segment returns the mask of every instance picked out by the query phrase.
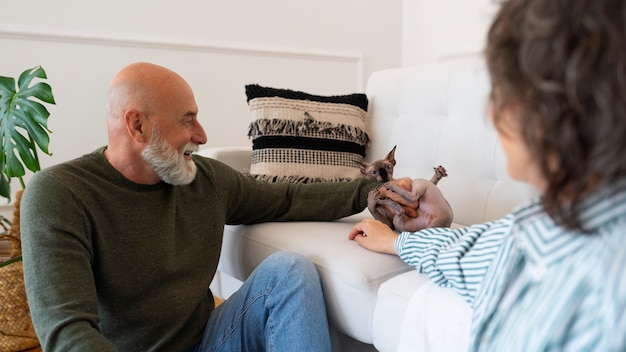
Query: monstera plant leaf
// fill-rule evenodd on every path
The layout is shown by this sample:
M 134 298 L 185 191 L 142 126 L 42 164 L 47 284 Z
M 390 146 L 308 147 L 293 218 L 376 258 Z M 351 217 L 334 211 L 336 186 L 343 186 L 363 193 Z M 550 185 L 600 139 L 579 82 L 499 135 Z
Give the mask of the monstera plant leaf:
M 0 196 L 10 199 L 11 194 L 10 183 L 11 178 L 15 177 L 19 178 L 23 189 L 25 185 L 21 177 L 25 175 L 25 167 L 34 173 L 41 169 L 38 156 L 37 147 L 43 152 L 50 155 L 48 148 L 50 131 L 47 126 L 47 120 L 50 114 L 43 103 L 55 104 L 51 86 L 40 80 L 47 79 L 46 73 L 42 67 L 38 66 L 21 73 L 16 86 L 15 78 L 0 76 L 0 165 L 1 169 L 0 180 Z M 34 78 L 40 79 L 33 83 Z

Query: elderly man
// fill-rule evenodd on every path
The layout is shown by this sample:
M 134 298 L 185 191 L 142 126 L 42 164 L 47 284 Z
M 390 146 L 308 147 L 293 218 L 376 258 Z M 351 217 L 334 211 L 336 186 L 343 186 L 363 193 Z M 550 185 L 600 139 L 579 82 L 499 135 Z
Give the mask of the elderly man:
M 313 184 L 275 184 L 254 180 L 217 161 L 192 154 L 208 139 L 197 118 L 198 110 L 192 90 L 184 79 L 170 70 L 150 63 L 135 63 L 124 68 L 115 78 L 108 92 L 107 122 L 109 141 L 108 145 L 82 157 L 41 171 L 32 178 L 22 199 L 22 224 L 25 283 L 36 331 L 46 351 L 234 351 L 253 350 L 330 351 L 326 313 L 319 278 L 313 264 L 305 258 L 291 253 L 277 253 L 261 264 L 237 293 L 216 308 L 209 287 L 216 271 L 225 224 L 249 224 L 267 221 L 310 220 L 333 220 L 365 209 L 368 191 L 381 184 L 363 179 L 348 182 Z

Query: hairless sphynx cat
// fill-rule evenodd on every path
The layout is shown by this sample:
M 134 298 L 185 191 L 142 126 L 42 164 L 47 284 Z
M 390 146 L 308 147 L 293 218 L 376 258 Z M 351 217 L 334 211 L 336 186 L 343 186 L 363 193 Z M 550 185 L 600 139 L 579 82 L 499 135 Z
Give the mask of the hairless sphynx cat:
M 381 188 L 371 191 L 368 197 L 368 207 L 374 218 L 381 221 L 397 231 L 402 232 L 406 231 L 415 232 L 425 228 L 436 227 L 449 227 L 453 219 L 453 212 L 451 207 L 436 184 L 448 174 L 443 166 L 434 167 L 435 173 L 430 180 L 420 178 L 416 179 L 405 178 L 398 180 L 394 183 L 386 183 Z M 398 197 L 402 197 L 404 206 L 395 201 Z M 398 185 L 397 181 L 405 181 Z

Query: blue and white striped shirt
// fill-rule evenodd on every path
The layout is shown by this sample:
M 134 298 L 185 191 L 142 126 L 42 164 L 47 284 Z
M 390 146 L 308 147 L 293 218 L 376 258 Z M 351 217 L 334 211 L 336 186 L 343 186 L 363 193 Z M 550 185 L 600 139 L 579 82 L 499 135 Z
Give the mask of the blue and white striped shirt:
M 592 234 L 574 233 L 556 225 L 543 211 L 537 200 L 528 203 L 500 220 L 459 229 L 432 228 L 415 233 L 402 233 L 395 242 L 396 250 L 402 259 L 430 277 L 438 285 L 455 288 L 470 304 L 473 310 L 471 351 L 626 351 L 626 181 L 597 193 L 583 202 L 582 220 L 585 228 L 594 230 Z

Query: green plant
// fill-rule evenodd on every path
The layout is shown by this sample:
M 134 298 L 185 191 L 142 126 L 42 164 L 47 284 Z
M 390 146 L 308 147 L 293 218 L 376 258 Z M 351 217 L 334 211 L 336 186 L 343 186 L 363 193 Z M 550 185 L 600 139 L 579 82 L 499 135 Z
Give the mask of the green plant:
M 47 79 L 46 71 L 40 66 L 36 66 L 21 73 L 17 81 L 11 77 L 0 76 L 0 196 L 11 199 L 11 179 L 15 177 L 19 178 L 22 189 L 26 188 L 23 178 L 25 174 L 25 167 L 34 173 L 41 169 L 38 155 L 37 146 L 43 152 L 50 155 L 48 148 L 50 131 L 47 126 L 47 120 L 50 114 L 43 103 L 55 104 L 51 86 L 42 81 L 32 82 L 36 78 L 43 80 Z
M 0 76 L 0 196 L 11 201 L 11 178 L 19 178 L 22 190 L 26 187 L 23 178 L 27 169 L 35 173 L 41 169 L 37 148 L 50 156 L 48 149 L 51 131 L 47 128 L 47 121 L 50 114 L 44 103 L 55 104 L 51 86 L 42 81 L 48 78 L 45 71 L 41 66 L 36 66 L 21 73 L 17 81 L 11 77 Z M 0 215 L 0 238 L 13 240 L 19 242 L 19 235 L 15 235 L 11 230 L 12 224 L 8 219 Z M 20 255 L 0 263 L 1 267 L 22 259 Z

